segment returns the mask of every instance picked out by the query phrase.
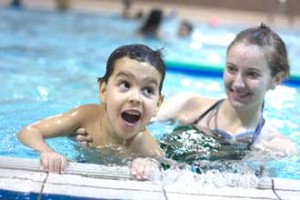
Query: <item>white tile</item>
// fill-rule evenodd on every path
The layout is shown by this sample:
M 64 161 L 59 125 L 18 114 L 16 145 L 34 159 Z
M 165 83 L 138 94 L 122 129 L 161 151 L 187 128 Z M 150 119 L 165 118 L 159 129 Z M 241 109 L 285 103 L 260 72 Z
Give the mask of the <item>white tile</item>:
M 263 190 L 251 188 L 221 188 L 219 189 L 207 191 L 203 191 L 204 194 L 215 195 L 227 197 L 237 198 L 241 197 L 246 198 L 265 198 L 276 199 L 276 197 L 272 190 Z
M 161 185 L 155 184 L 151 182 L 146 181 L 146 182 L 139 181 L 125 180 L 117 180 L 103 179 L 97 178 L 85 177 L 78 175 L 59 174 L 49 173 L 48 180 L 47 178 L 47 183 L 63 185 L 68 185 L 88 187 L 100 187 L 116 189 L 125 189 L 140 190 L 157 191 L 161 193 L 162 189 Z
M 210 196 L 204 195 L 190 195 L 186 194 L 172 193 L 167 193 L 166 195 L 168 200 L 202 200 L 200 199 L 207 200 L 245 200 L 250 199 L 248 200 L 253 200 L 253 198 L 235 197 L 226 197 L 222 196 L 208 195 Z
M 118 179 L 133 179 L 133 178 L 130 174 L 129 168 L 128 167 L 114 166 L 108 166 L 92 164 L 82 163 L 70 162 L 66 170 L 67 174 L 83 175 L 86 176 L 103 178 Z
M 0 181 L 0 188 L 4 190 L 16 191 L 21 192 L 32 192 L 39 193 L 41 190 L 42 186 L 42 182 L 36 182 L 31 180 L 12 178 L 1 178 Z
M 272 180 L 273 179 L 268 177 L 264 177 L 260 179 L 259 178 L 258 186 L 257 184 L 257 189 L 272 189 L 273 185 Z
M 167 193 L 166 196 L 168 200 L 193 200 L 206 199 L 206 197 L 204 198 L 205 197 L 201 197 L 198 195 L 191 195 L 185 194 L 171 193 Z
M 91 186 L 76 185 L 52 184 L 46 183 L 44 187 L 43 194 L 43 195 L 48 194 L 60 194 L 78 197 L 100 198 L 113 199 L 138 199 L 136 200 L 151 199 L 160 200 L 160 199 L 164 200 L 165 198 L 163 192 L 155 191 L 148 190 L 147 188 L 143 188 L 146 190 L 136 190 L 117 188 L 111 188 L 109 184 L 107 187 Z M 126 186 L 123 187 L 126 188 Z
M 23 170 L 5 169 L 1 169 L 0 167 L 0 189 L 13 191 L 24 192 L 34 192 L 39 193 L 42 187 L 43 182 L 45 179 L 47 174 L 43 172 L 36 172 Z
M 9 157 L 5 157 L 1 156 L 0 159 L 0 168 L 11 169 L 18 169 L 34 171 L 39 171 L 41 170 L 40 163 L 38 159 L 31 159 L 21 158 Z
M 180 188 L 176 187 L 177 188 L 168 187 L 164 187 L 165 190 L 168 195 L 174 193 L 189 194 L 187 195 L 214 196 L 226 197 L 235 198 L 265 198 L 276 199 L 276 197 L 272 190 L 266 189 L 268 190 L 262 190 L 251 188 L 243 188 L 235 187 L 229 188 L 231 187 L 225 188 L 208 187 L 206 188 L 200 187 L 196 188 L 192 188 L 184 187 Z
M 9 169 L 1 169 L 0 167 L 0 177 L 3 178 L 12 178 L 27 179 L 39 182 L 43 182 L 47 175 L 47 173 L 43 172 L 39 172 L 23 170 Z
M 275 189 L 286 190 L 295 190 L 300 191 L 300 180 L 285 179 L 281 178 L 274 178 L 274 183 Z M 300 197 L 299 198 L 300 200 Z
M 270 188 L 272 184 L 269 180 L 265 182 L 259 182 L 258 187 L 261 189 L 237 187 L 204 187 L 201 182 L 189 181 L 185 184 L 171 183 L 162 185 L 162 183 L 145 182 L 132 180 L 129 172 L 127 168 L 102 167 L 104 166 L 73 163 L 70 167 L 66 174 L 56 174 L 50 173 L 44 186 L 44 194 L 50 194 L 78 196 L 96 198 L 129 199 L 165 199 L 165 195 L 170 199 L 237 199 L 277 199 L 277 197 Z M 29 192 L 40 193 L 43 182 L 47 176 L 47 172 L 39 172 L 39 162 L 27 159 L 14 159 L 9 158 L 0 160 L 0 189 L 22 192 Z M 274 179 L 275 187 L 279 196 L 283 199 L 292 200 L 300 199 L 300 180 L 280 179 Z M 123 178 L 117 181 L 116 178 Z M 111 180 L 106 178 L 111 176 Z M 165 191 L 164 195 L 162 187 Z
M 300 198 L 300 192 L 298 191 L 276 191 L 276 192 L 279 196 L 281 200 L 299 200 Z

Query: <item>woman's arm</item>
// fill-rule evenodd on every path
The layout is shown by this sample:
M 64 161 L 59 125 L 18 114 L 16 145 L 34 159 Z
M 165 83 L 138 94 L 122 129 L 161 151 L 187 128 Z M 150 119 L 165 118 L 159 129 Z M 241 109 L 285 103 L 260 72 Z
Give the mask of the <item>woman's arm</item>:
M 192 102 L 193 97 L 200 98 L 198 94 L 192 93 L 181 93 L 173 96 L 165 100 L 164 101 L 160 107 L 155 119 L 157 121 L 179 120 L 183 117 L 181 116 L 190 109 Z
M 181 93 L 179 94 L 174 96 L 164 101 L 160 107 L 156 117 L 154 120 L 157 121 L 162 121 L 173 120 L 177 121 L 182 124 L 191 124 L 195 122 L 201 114 L 207 110 L 210 106 L 214 104 L 217 100 L 209 98 L 203 97 L 194 93 Z
M 264 150 L 269 151 L 274 154 L 278 156 L 284 157 L 289 156 L 293 156 L 297 154 L 297 149 L 296 144 L 286 137 L 281 134 L 273 127 L 267 122 L 266 122 L 263 128 L 261 133 L 261 137 L 258 138 L 259 140 L 256 146 L 261 149 Z

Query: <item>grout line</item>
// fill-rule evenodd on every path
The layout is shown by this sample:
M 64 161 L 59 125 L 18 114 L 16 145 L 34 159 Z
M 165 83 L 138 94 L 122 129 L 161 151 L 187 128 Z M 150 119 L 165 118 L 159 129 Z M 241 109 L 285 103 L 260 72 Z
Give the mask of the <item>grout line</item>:
M 49 176 L 49 172 L 46 172 L 46 176 L 42 183 L 41 189 L 39 193 L 39 195 L 37 199 L 40 200 L 42 200 L 43 193 L 45 185 L 45 183 L 46 183 Z
M 276 197 L 280 200 L 283 200 L 281 198 L 277 193 L 275 187 L 274 179 L 272 179 L 272 190 Z
M 168 200 L 167 193 L 164 187 L 162 185 L 162 191 L 164 196 L 166 200 Z
M 160 190 L 151 190 L 151 191 L 146 188 L 142 189 L 138 188 L 127 188 L 123 186 L 124 187 L 116 187 L 102 186 L 96 186 L 80 184 L 76 185 L 77 184 L 67 183 L 47 183 L 47 184 L 55 186 L 69 186 L 73 187 L 88 188 L 100 189 L 115 190 L 120 190 L 131 191 L 135 191 L 140 192 L 138 191 L 145 192 L 154 193 L 158 193 L 163 192 Z

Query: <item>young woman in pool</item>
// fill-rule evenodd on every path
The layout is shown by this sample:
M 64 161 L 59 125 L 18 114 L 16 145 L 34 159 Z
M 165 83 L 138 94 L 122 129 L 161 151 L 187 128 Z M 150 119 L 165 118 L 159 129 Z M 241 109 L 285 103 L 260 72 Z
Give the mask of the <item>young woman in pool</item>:
M 200 141 L 206 140 L 207 144 L 204 148 L 199 148 L 196 143 L 190 145 L 194 147 L 195 152 L 181 153 L 184 158 L 180 158 L 180 155 L 174 155 L 174 148 L 172 152 L 166 152 L 168 157 L 183 159 L 190 155 L 192 160 L 196 157 L 204 157 L 219 156 L 210 152 L 208 156 L 202 154 L 209 145 L 210 139 L 218 142 L 213 148 L 221 150 L 220 144 L 229 144 L 226 148 L 233 144 L 242 144 L 248 149 L 258 149 L 275 153 L 280 156 L 296 155 L 296 145 L 290 140 L 279 133 L 263 116 L 264 100 L 267 91 L 275 89 L 285 78 L 289 76 L 289 66 L 287 52 L 284 42 L 279 36 L 263 23 L 259 27 L 251 28 L 241 31 L 231 43 L 227 50 L 226 65 L 224 69 L 223 76 L 224 84 L 227 98 L 219 100 L 208 98 L 193 94 L 178 94 L 165 101 L 162 105 L 156 117 L 157 121 L 175 120 L 183 124 L 192 126 L 209 138 L 201 138 Z M 192 138 L 192 135 L 178 135 L 171 141 L 178 141 L 183 138 Z M 168 143 L 170 138 L 165 138 L 166 145 L 162 142 L 165 149 L 171 148 Z M 190 134 L 186 130 L 184 134 Z M 178 142 L 173 144 L 178 146 Z M 195 138 L 199 134 L 194 135 Z M 187 148 L 186 143 L 184 147 Z
M 161 93 L 163 83 L 165 75 L 165 66 L 159 51 L 154 51 L 145 45 L 136 44 L 122 46 L 113 51 L 107 62 L 105 76 L 98 79 L 99 85 L 99 92 L 101 104 L 96 104 L 82 105 L 67 112 L 62 114 L 50 117 L 32 124 L 24 128 L 18 133 L 18 137 L 21 142 L 40 152 L 40 158 L 43 169 L 47 171 L 59 172 L 63 172 L 67 165 L 67 161 L 64 156 L 56 152 L 47 145 L 44 139 L 54 137 L 63 136 L 67 136 L 77 131 L 83 130 L 91 139 L 90 145 L 95 147 L 109 145 L 119 145 L 128 149 L 129 152 L 142 157 L 161 157 L 163 153 L 155 140 L 147 130 L 146 127 L 150 120 L 156 113 L 163 100 Z M 149 172 L 154 164 L 151 159 L 144 158 L 137 158 L 132 165 L 132 173 L 139 179 L 148 178 Z

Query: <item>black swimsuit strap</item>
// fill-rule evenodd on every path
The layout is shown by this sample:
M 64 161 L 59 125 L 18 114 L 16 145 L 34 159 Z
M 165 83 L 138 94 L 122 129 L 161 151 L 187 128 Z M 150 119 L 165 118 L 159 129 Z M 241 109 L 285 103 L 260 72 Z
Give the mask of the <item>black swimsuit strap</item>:
M 263 127 L 265 123 L 265 120 L 262 114 L 261 115 L 261 116 L 258 124 L 255 130 L 255 135 L 253 137 L 252 142 L 248 145 L 250 146 L 255 142 L 259 134 L 260 134 Z
M 203 118 L 210 112 L 221 104 L 224 100 L 225 99 L 220 99 L 222 100 L 219 100 L 215 103 L 203 113 L 199 116 L 197 120 L 195 120 L 193 124 L 195 125 L 199 123 L 200 119 L 201 121 L 202 119 Z

